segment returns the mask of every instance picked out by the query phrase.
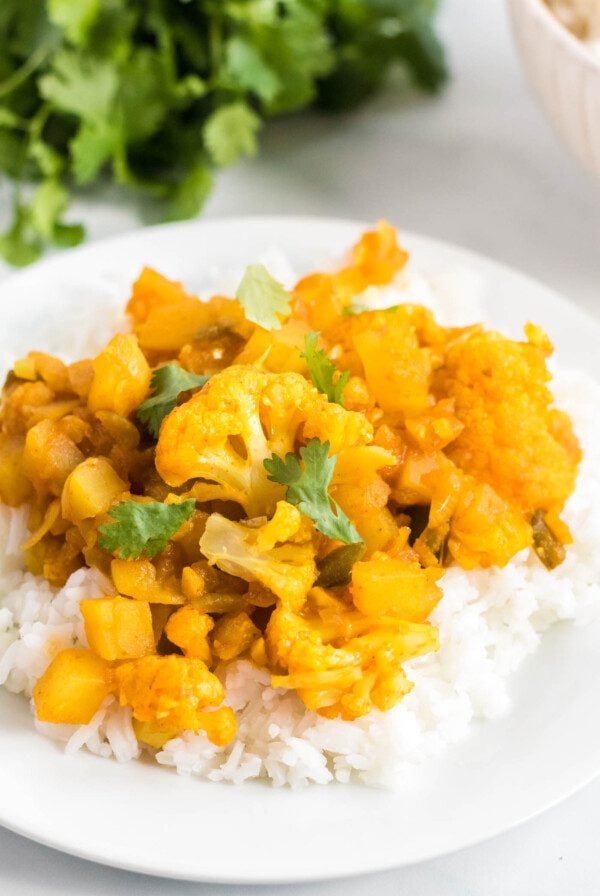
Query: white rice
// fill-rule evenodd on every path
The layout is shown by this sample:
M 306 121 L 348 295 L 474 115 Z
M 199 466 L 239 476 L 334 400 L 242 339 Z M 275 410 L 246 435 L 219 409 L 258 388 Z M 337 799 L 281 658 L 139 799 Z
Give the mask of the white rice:
M 243 660 L 229 665 L 224 677 L 226 700 L 236 712 L 239 730 L 235 742 L 225 748 L 214 747 L 202 733 L 185 732 L 156 753 L 157 762 L 183 773 L 215 781 L 241 782 L 257 778 L 271 779 L 272 784 L 299 787 L 312 783 L 359 781 L 371 785 L 400 787 L 411 783 L 418 766 L 468 734 L 472 720 L 493 718 L 509 710 L 507 680 L 513 670 L 536 649 L 542 633 L 557 620 L 571 620 L 581 625 L 600 615 L 600 424 L 596 423 L 600 386 L 583 374 L 561 374 L 554 379 L 556 403 L 570 414 L 584 452 L 577 485 L 563 516 L 577 537 L 561 567 L 549 573 L 529 549 L 516 556 L 505 568 L 466 572 L 458 568 L 448 569 L 441 580 L 443 597 L 430 619 L 440 630 L 440 651 L 404 665 L 415 687 L 399 706 L 387 713 L 375 712 L 352 723 L 326 719 L 307 711 L 295 694 L 270 687 L 269 675 Z M 26 538 L 26 512 L 0 506 L 0 544 L 6 546 L 0 559 L 0 684 L 29 696 L 34 683 L 60 649 L 86 643 L 78 601 L 112 592 L 112 586 L 97 570 L 79 569 L 60 591 L 22 570 L 19 544 Z M 125 761 L 138 757 L 140 750 L 132 731 L 130 711 L 110 697 L 87 726 L 35 724 L 40 732 L 64 743 L 68 753 L 84 747 L 99 755 Z M 446 322 L 464 323 L 481 316 L 476 304 L 477 283 L 457 271 L 433 282 L 414 276 L 390 289 L 367 292 L 368 304 L 384 306 L 408 299 L 429 305 Z

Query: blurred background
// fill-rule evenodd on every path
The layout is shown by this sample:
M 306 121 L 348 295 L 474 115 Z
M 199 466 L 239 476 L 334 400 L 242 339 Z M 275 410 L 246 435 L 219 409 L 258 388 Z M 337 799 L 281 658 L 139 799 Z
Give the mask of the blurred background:
M 516 55 L 504 0 L 441 0 L 437 30 L 447 54 L 450 79 L 438 95 L 406 90 L 393 77 L 388 86 L 356 111 L 331 115 L 313 110 L 270 121 L 261 133 L 259 154 L 220 171 L 202 214 L 209 217 L 259 213 L 309 214 L 348 217 L 370 221 L 385 216 L 401 227 L 461 244 L 526 271 L 591 309 L 597 305 L 600 268 L 600 183 L 580 168 L 552 131 L 526 83 Z M 140 226 L 140 205 L 106 182 L 78 192 L 68 217 L 84 223 L 92 240 Z M 7 184 L 0 196 L 0 227 L 7 227 L 11 213 Z

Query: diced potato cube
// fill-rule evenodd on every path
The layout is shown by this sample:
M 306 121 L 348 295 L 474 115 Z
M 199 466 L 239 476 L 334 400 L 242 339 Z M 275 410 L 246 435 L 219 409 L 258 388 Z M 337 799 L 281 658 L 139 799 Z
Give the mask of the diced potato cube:
M 155 270 L 149 267 L 144 267 L 138 278 L 133 284 L 131 297 L 127 305 L 127 312 L 136 324 L 145 321 L 153 309 L 164 305 L 177 304 L 189 298 L 181 283 L 170 280 Z
M 29 381 L 35 381 L 37 377 L 37 373 L 35 361 L 30 352 L 28 355 L 23 358 L 16 360 L 13 365 L 13 372 L 17 378 Z
M 66 365 L 59 359 L 50 355 L 40 352 L 30 352 L 26 360 L 31 362 L 34 366 L 35 374 L 41 378 L 56 394 L 67 392 L 69 388 L 68 374 Z M 16 375 L 19 376 L 17 372 L 17 363 L 14 368 Z M 27 380 L 31 377 L 25 377 Z
M 22 437 L 1 433 L 0 438 L 0 500 L 11 506 L 18 506 L 29 499 L 31 492 L 31 485 L 23 469 L 23 461 L 24 441 Z
M 211 651 L 207 636 L 214 626 L 214 621 L 208 614 L 204 614 L 191 605 L 187 605 L 176 611 L 168 620 L 165 631 L 167 636 L 171 642 L 181 648 L 186 656 L 198 658 L 210 666 L 211 662 Z
M 118 592 L 137 599 L 157 604 L 180 605 L 185 604 L 185 598 L 178 588 L 176 582 L 161 583 L 158 579 L 156 568 L 150 560 L 142 558 L 136 560 L 130 560 L 114 559 L 111 564 L 111 572 L 114 585 Z
M 117 334 L 100 354 L 93 361 L 94 375 L 88 397 L 88 406 L 92 411 L 111 410 L 122 416 L 128 416 L 144 401 L 150 385 L 151 371 L 134 335 Z
M 145 268 L 133 286 L 132 296 L 127 308 L 128 313 L 132 316 L 135 330 L 141 347 L 145 350 L 170 354 L 177 353 L 185 345 L 192 342 L 198 333 L 213 325 L 220 319 L 226 318 L 241 322 L 243 317 L 240 305 L 234 301 L 214 298 L 208 302 L 202 302 L 197 297 L 187 294 L 181 284 L 170 280 L 150 268 Z
M 375 555 L 372 559 L 356 563 L 353 565 L 351 591 L 355 606 L 367 616 L 392 615 L 402 619 L 414 622 L 423 622 L 441 598 L 441 592 L 435 583 L 441 572 L 433 568 L 423 569 L 415 562 Z
M 119 495 L 126 491 L 128 486 L 118 475 L 106 458 L 102 457 L 93 457 L 85 460 L 74 469 L 65 482 L 62 494 L 62 514 L 64 518 L 73 522 L 79 522 L 84 519 L 89 519 L 106 512 Z
M 429 353 L 420 347 L 414 328 L 400 313 L 392 315 L 388 314 L 384 327 L 378 330 L 374 328 L 355 334 L 353 342 L 364 368 L 367 383 L 382 409 L 390 414 L 404 413 L 412 415 L 420 413 L 428 408 L 429 381 L 431 366 Z
M 202 596 L 206 590 L 205 578 L 198 572 L 190 566 L 185 566 L 182 571 L 181 580 L 182 591 L 189 600 L 193 600 Z
M 56 656 L 33 688 L 33 697 L 37 718 L 41 721 L 62 724 L 72 724 L 77 725 L 88 724 L 103 702 L 114 690 L 114 685 L 111 665 L 89 649 L 73 648 L 64 650 Z
M 104 659 L 111 661 L 138 658 L 155 652 L 155 644 L 151 611 L 148 603 L 120 596 L 91 599 L 85 599 L 80 602 L 80 608 L 84 619 L 86 635 L 91 648 Z
M 255 639 L 260 636 L 260 631 L 254 624 L 247 613 L 242 611 L 238 613 L 226 615 L 220 618 L 215 627 L 213 634 L 213 650 L 217 657 L 224 661 L 229 661 L 240 655 L 249 649 Z
M 82 398 L 87 398 L 93 380 L 94 374 L 93 362 L 90 358 L 72 363 L 68 368 L 68 376 L 70 388 L 73 392 Z
M 47 490 L 56 495 L 60 495 L 66 479 L 75 467 L 84 460 L 84 455 L 70 438 L 62 432 L 57 423 L 49 419 L 45 419 L 33 426 L 27 433 L 23 458 L 23 468 L 36 487 L 42 491 Z
M 266 649 L 266 645 L 264 637 L 259 637 L 252 645 L 250 649 L 250 657 L 254 664 L 260 667 L 264 667 L 268 666 L 268 659 Z

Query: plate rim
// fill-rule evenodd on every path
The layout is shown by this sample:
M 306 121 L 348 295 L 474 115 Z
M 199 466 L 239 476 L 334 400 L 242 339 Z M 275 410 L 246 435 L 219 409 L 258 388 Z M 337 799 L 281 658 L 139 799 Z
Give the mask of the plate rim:
M 58 852 L 108 867 L 117 868 L 130 872 L 163 878 L 220 884 L 261 885 L 341 880 L 418 864 L 468 849 L 527 823 L 571 797 L 589 784 L 600 775 L 600 764 L 598 769 L 564 792 L 543 802 L 534 810 L 509 825 L 502 822 L 479 836 L 473 836 L 459 846 L 422 852 L 418 857 L 407 861 L 390 859 L 387 863 L 376 859 L 372 865 L 366 860 L 356 862 L 356 870 L 298 874 L 292 876 L 268 875 L 248 877 L 225 873 L 217 875 L 183 872 L 167 868 L 148 868 L 137 862 L 118 861 L 78 846 L 65 846 L 58 836 L 54 837 L 28 831 L 24 826 L 12 823 L 0 805 L 0 824 L 11 832 Z M 45 274 L 55 277 L 57 267 L 67 270 L 72 260 L 108 250 L 114 245 L 181 230 L 226 229 L 233 226 L 259 224 L 276 232 L 279 226 L 308 227 L 313 224 L 329 228 L 363 229 L 373 225 L 357 219 L 315 215 L 235 215 L 161 224 L 130 229 L 119 234 L 90 242 L 78 247 L 51 255 L 23 270 L 10 273 L 0 281 L 0 301 L 13 288 Z M 446 253 L 450 253 L 467 266 L 501 272 L 505 275 L 516 277 L 533 289 L 544 292 L 555 307 L 578 318 L 578 325 L 595 327 L 600 334 L 600 319 L 544 282 L 506 263 L 455 243 L 399 227 L 400 239 Z

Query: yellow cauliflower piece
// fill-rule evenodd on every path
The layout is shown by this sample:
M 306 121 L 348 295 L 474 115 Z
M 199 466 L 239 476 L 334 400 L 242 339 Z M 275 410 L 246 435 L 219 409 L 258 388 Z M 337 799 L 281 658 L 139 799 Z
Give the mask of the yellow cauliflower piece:
M 454 399 L 456 416 L 464 425 L 464 429 L 447 448 L 448 455 L 459 467 L 492 486 L 498 494 L 527 513 L 563 505 L 574 486 L 577 468 L 578 453 L 572 432 L 552 408 L 552 396 L 546 384 L 551 379 L 545 360 L 549 346 L 529 329 L 532 342 L 515 342 L 493 332 L 477 332 L 449 347 L 444 365 L 435 376 L 435 391 L 440 396 Z
M 165 626 L 165 632 L 169 640 L 183 650 L 185 656 L 201 659 L 207 666 L 211 664 L 212 659 L 210 645 L 207 637 L 214 627 L 214 621 L 210 615 L 201 612 L 198 608 L 190 604 L 182 607 L 170 616 Z
M 298 373 L 267 373 L 250 366 L 235 365 L 213 376 L 206 386 L 186 403 L 174 409 L 163 422 L 156 451 L 156 469 L 170 486 L 179 486 L 188 480 L 201 479 L 193 485 L 193 496 L 202 501 L 217 499 L 232 500 L 242 505 L 250 517 L 272 513 L 278 499 L 283 497 L 283 487 L 268 480 L 263 462 L 274 453 L 283 456 L 294 449 L 298 440 L 307 441 L 313 434 L 324 440 L 329 439 L 333 452 L 345 444 L 362 444 L 372 437 L 371 426 L 362 415 L 333 405 Z
M 115 679 L 118 696 L 121 706 L 131 706 L 134 718 L 142 722 L 157 722 L 172 731 L 199 730 L 205 728 L 203 710 L 219 706 L 224 696 L 223 686 L 219 680 L 200 659 L 171 654 L 167 656 L 149 656 L 119 665 L 115 671 Z
M 262 551 L 272 550 L 276 544 L 286 542 L 295 538 L 304 529 L 303 522 L 303 517 L 298 508 L 284 501 L 278 501 L 274 516 L 257 530 L 256 547 Z M 310 530 L 305 536 L 304 541 L 310 541 Z
M 397 703 L 412 687 L 402 668 L 403 662 L 438 648 L 437 630 L 430 625 L 411 622 L 388 615 L 369 617 L 359 612 L 344 600 L 330 595 L 322 589 L 314 588 L 301 614 L 286 606 L 280 606 L 273 613 L 267 629 L 266 645 L 268 659 L 284 673 L 272 676 L 272 686 L 297 690 L 299 696 L 309 709 L 330 717 L 340 716 L 347 721 L 364 715 L 373 709 L 387 710 Z
M 200 542 L 200 550 L 210 563 L 216 565 L 223 571 L 249 582 L 260 582 L 281 599 L 297 606 L 301 604 L 316 576 L 313 544 L 309 539 L 304 543 L 289 543 L 304 528 L 301 514 L 285 502 L 279 502 L 276 514 L 270 522 L 259 518 L 245 523 L 234 522 L 217 513 L 210 515 Z

